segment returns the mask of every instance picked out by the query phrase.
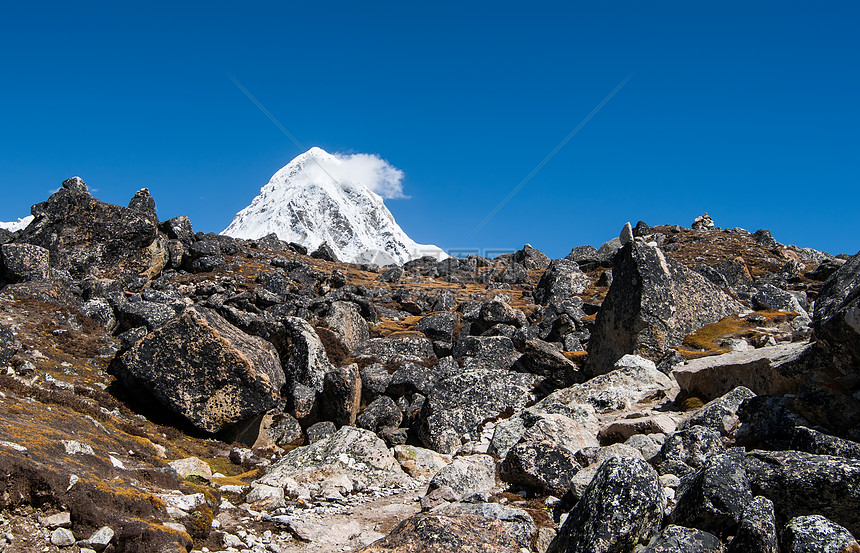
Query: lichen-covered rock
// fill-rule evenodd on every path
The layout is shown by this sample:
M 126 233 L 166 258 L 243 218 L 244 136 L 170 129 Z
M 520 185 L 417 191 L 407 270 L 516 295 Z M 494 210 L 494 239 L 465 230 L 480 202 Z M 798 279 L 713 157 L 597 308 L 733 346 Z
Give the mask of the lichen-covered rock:
M 574 455 L 570 450 L 556 443 L 544 440 L 520 442 L 509 450 L 499 468 L 499 477 L 505 482 L 536 491 L 562 497 L 571 487 L 573 477 L 581 468 Z
M 563 388 L 582 380 L 579 367 L 564 356 L 559 349 L 540 339 L 527 339 L 521 349 L 523 354 L 513 366 L 514 370 L 520 371 L 547 377 L 554 387 Z
M 292 481 L 308 487 L 313 493 L 319 493 L 323 491 L 325 481 L 333 477 L 349 478 L 354 490 L 361 490 L 371 486 L 391 487 L 408 484 L 410 479 L 402 470 L 399 464 L 381 439 L 371 432 L 366 430 L 348 426 L 344 426 L 335 433 L 308 445 L 290 451 L 270 467 L 265 475 L 256 481 L 261 484 L 283 488 Z
M 19 241 L 40 246 L 48 250 L 52 267 L 67 270 L 75 279 L 87 276 L 118 277 L 124 280 L 144 275 L 151 279 L 157 276 L 167 263 L 169 257 L 165 240 L 157 235 L 156 223 L 137 210 L 100 202 L 91 196 L 82 181 L 77 179 L 80 185 L 65 185 L 74 179 L 70 179 L 45 202 L 34 205 L 31 210 L 35 218 L 23 232 Z
M 150 301 L 140 300 L 123 302 L 116 308 L 116 313 L 118 317 L 118 321 L 123 329 L 129 329 L 144 326 L 149 330 L 153 330 L 161 327 L 177 316 L 177 311 L 168 305 Z
M 547 553 L 631 553 L 636 545 L 647 541 L 659 531 L 666 503 L 656 471 L 642 459 L 614 457 L 604 462 L 581 498 L 570 512 L 557 537 L 551 544 Z
M 699 426 L 710 428 L 718 431 L 725 436 L 731 434 L 739 423 L 738 410 L 744 400 L 754 397 L 756 394 L 746 387 L 740 386 L 723 395 L 712 400 L 688 417 L 684 423 L 684 427 Z
M 400 523 L 389 535 L 362 549 L 359 553 L 450 553 L 456 551 L 480 551 L 484 553 L 508 553 L 520 550 L 520 545 L 500 520 L 481 516 L 459 514 L 452 516 L 430 513 L 422 513 L 413 516 Z
M 709 457 L 724 453 L 725 449 L 719 432 L 712 429 L 700 426 L 692 426 L 684 430 L 674 433 L 665 440 L 661 449 L 661 460 L 665 463 L 678 462 L 683 463 L 693 468 L 701 467 Z
M 520 356 L 519 352 L 515 349 L 512 340 L 505 336 L 467 336 L 460 339 L 456 344 L 453 351 L 453 357 L 463 361 L 465 368 L 476 368 L 506 370 L 511 368 Z
M 820 515 L 798 516 L 790 520 L 781 534 L 782 550 L 786 553 L 860 553 L 860 548 L 853 536 L 847 529 L 835 523 Z
M 464 436 L 470 439 L 480 439 L 480 426 L 484 421 L 498 417 L 503 412 L 521 410 L 530 400 L 535 377 L 526 374 L 492 370 L 472 369 L 439 381 L 421 411 L 421 439 L 428 447 L 442 453 L 451 453 L 461 445 Z
M 420 319 L 415 327 L 425 334 L 431 341 L 453 342 L 455 331 L 459 322 L 459 315 L 455 312 L 450 312 L 446 311 L 428 315 Z
M 743 450 L 738 448 L 708 458 L 700 469 L 692 476 L 683 480 L 678 491 L 677 503 L 671 515 L 672 521 L 677 524 L 699 528 L 720 535 L 732 534 L 740 522 L 745 508 L 753 498 L 746 473 Z
M 816 337 L 823 341 L 834 354 L 838 365 L 845 372 L 858 372 L 857 368 L 860 361 L 860 292 L 860 252 L 845 262 L 823 285 L 815 302 L 814 315 L 814 330 Z
M 669 525 L 655 538 L 647 546 L 641 553 L 722 553 L 722 546 L 718 537 L 710 533 L 696 529 L 673 525 Z
M 527 550 L 531 549 L 532 541 L 537 529 L 535 522 L 527 511 L 493 502 L 469 503 L 455 502 L 451 503 L 445 503 L 434 508 L 430 512 L 434 514 L 440 514 L 450 516 L 475 515 L 492 519 L 499 520 L 513 539 L 523 548 Z
M 795 516 L 811 513 L 820 514 L 845 527 L 854 534 L 860 531 L 860 460 L 792 451 L 769 452 L 756 450 L 746 454 L 746 470 L 754 494 L 768 497 L 774 504 L 778 520 L 784 521 Z
M 330 306 L 327 313 L 324 318 L 329 328 L 337 333 L 341 338 L 348 349 L 353 350 L 363 343 L 370 339 L 370 334 L 366 320 L 361 315 L 361 311 L 355 303 L 344 301 L 335 301 Z
M 591 284 L 589 277 L 583 273 L 575 262 L 565 259 L 552 260 L 535 288 L 533 295 L 536 303 L 543 305 L 560 302 L 585 291 Z
M 453 491 L 457 500 L 462 500 L 478 494 L 488 494 L 495 485 L 495 461 L 489 455 L 477 454 L 458 457 L 452 462 L 440 470 L 431 480 L 428 487 L 428 493 L 436 489 L 447 486 Z
M 613 282 L 599 312 L 589 345 L 589 354 L 585 369 L 591 376 L 610 372 L 614 363 L 625 354 L 637 354 L 652 360 L 660 359 L 670 348 L 680 345 L 691 332 L 741 310 L 742 306 L 705 278 L 664 255 L 659 248 L 633 241 L 624 246 L 615 257 L 613 264 Z
M 382 427 L 397 427 L 401 424 L 403 417 L 402 413 L 395 402 L 388 396 L 383 395 L 378 397 L 363 410 L 356 420 L 357 426 L 377 433 Z
M 359 410 L 361 394 L 361 380 L 357 364 L 352 364 L 348 366 L 331 368 L 324 376 L 323 389 L 321 397 L 321 413 L 324 419 L 333 421 L 337 426 L 354 425 Z
M 200 430 L 214 432 L 274 407 L 277 403 L 284 376 L 276 351 L 269 342 L 250 336 L 235 328 L 214 312 L 202 307 L 195 306 L 187 308 L 181 316 L 149 334 L 115 359 L 110 370 L 129 387 L 145 389 L 170 411 L 183 417 Z
M 365 342 L 353 351 L 353 357 L 357 360 L 368 360 L 382 363 L 410 361 L 415 362 L 421 362 L 435 356 L 432 342 L 421 334 L 406 334 L 408 335 L 391 336 L 383 338 L 373 338 Z
M 727 548 L 727 553 L 778 553 L 777 530 L 773 503 L 765 497 L 760 496 L 755 498 L 745 507 L 737 532 Z
M 805 342 L 799 342 L 760 348 L 742 352 L 733 352 L 691 360 L 673 369 L 672 374 L 682 390 L 690 395 L 709 400 L 720 396 L 739 386 L 743 386 L 760 395 L 784 395 L 790 393 L 796 393 L 809 374 L 809 366 L 804 356 L 811 346 Z
M 325 374 L 334 368 L 329 360 L 325 349 L 318 335 L 308 322 L 298 317 L 282 317 L 281 321 L 286 331 L 288 345 L 284 367 L 287 389 L 289 391 L 299 384 L 309 387 L 319 393 L 323 391 Z
M 47 249 L 33 244 L 3 244 L 0 248 L 0 276 L 8 282 L 17 282 L 23 280 L 37 280 L 48 277 L 49 267 L 49 253 Z

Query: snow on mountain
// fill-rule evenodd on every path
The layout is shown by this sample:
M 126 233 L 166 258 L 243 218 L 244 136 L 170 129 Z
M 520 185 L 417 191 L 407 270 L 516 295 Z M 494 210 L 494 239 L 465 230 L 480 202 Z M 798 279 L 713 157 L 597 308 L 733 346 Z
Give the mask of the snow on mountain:
M 0 222 L 0 229 L 4 229 L 8 231 L 13 232 L 26 228 L 33 219 L 34 217 L 30 215 L 23 218 L 19 218 L 17 221 L 9 222 Z
M 294 159 L 274 175 L 250 205 L 240 211 L 222 234 L 237 238 L 257 239 L 273 232 L 282 240 L 301 244 L 312 251 L 325 241 L 342 261 L 355 263 L 400 264 L 427 255 L 442 259 L 448 256 L 437 246 L 418 244 L 407 236 L 395 221 L 382 199 L 371 187 L 388 193 L 389 197 L 401 196 L 399 180 L 402 173 L 374 156 L 359 154 L 352 156 L 332 155 L 315 146 Z M 375 159 L 376 165 L 352 161 Z

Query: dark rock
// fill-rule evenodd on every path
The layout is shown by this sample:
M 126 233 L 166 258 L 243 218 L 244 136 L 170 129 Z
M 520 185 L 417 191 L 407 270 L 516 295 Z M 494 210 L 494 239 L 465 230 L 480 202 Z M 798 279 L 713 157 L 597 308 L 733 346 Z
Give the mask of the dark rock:
M 339 261 L 333 249 L 325 242 L 321 243 L 315 251 L 311 253 L 311 257 L 313 258 L 331 262 L 337 262 Z
M 67 280 L 56 278 L 50 278 L 42 280 L 16 283 L 5 286 L 0 293 L 3 297 L 17 299 L 30 298 L 46 303 L 58 305 L 64 307 L 78 309 L 82 304 L 82 300 L 79 294 L 80 290 L 70 285 Z
M 653 539 L 641 553 L 722 553 L 722 546 L 718 537 L 700 530 L 673 525 L 668 525 L 660 535 Z
M 678 462 L 683 463 L 693 468 L 700 468 L 708 458 L 724 453 L 725 449 L 719 431 L 701 426 L 692 426 L 684 430 L 677 432 L 666 438 L 661 449 L 660 455 L 663 462 Z
M 854 395 L 847 382 L 833 374 L 835 371 L 825 369 L 811 373 L 798 391 L 792 406 L 796 411 L 810 421 L 839 434 L 846 435 L 855 440 L 860 440 L 860 398 Z
M 495 297 L 481 303 L 477 321 L 482 328 L 487 329 L 495 325 L 500 324 L 509 325 L 517 327 L 525 326 L 527 323 L 526 315 L 521 311 L 514 308 L 506 301 L 498 297 Z
M 288 243 L 279 239 L 276 233 L 270 233 L 253 241 L 254 248 L 272 251 L 286 251 L 290 249 Z
M 654 360 L 660 359 L 670 348 L 680 345 L 685 337 L 695 330 L 741 310 L 742 306 L 730 298 L 718 288 L 699 275 L 666 256 L 657 248 L 643 244 L 632 242 L 620 250 L 613 265 L 613 282 L 598 314 L 590 342 L 586 371 L 593 375 L 604 373 L 611 369 L 613 363 L 625 354 L 635 353 Z
M 773 503 L 765 497 L 756 497 L 749 502 L 744 510 L 737 532 L 727 548 L 727 553 L 778 553 L 777 530 Z
M 613 457 L 604 462 L 581 498 L 570 512 L 558 535 L 549 546 L 547 553 L 631 553 L 637 544 L 646 542 L 659 531 L 666 503 L 656 472 L 648 463 L 640 459 Z
M 403 362 L 397 370 L 393 373 L 386 389 L 386 393 L 391 396 L 398 397 L 417 392 L 426 396 L 432 391 L 441 376 L 432 368 L 410 362 Z
M 762 247 L 767 248 L 771 248 L 779 246 L 779 244 L 772 236 L 770 231 L 766 229 L 760 229 L 753 233 L 753 238 L 756 244 Z
M 778 520 L 784 521 L 795 516 L 811 513 L 817 513 L 825 516 L 855 533 L 860 529 L 860 460 L 792 451 L 769 452 L 756 450 L 746 454 L 746 469 L 754 494 L 765 496 L 774 503 Z
M 48 250 L 50 255 L 50 265 L 55 268 L 66 270 L 75 278 L 91 276 L 127 279 L 141 275 L 151 279 L 157 276 L 168 262 L 168 255 L 164 238 L 158 237 L 155 223 L 136 210 L 100 202 L 89 195 L 83 182 L 78 179 L 75 183 L 65 186 L 44 202 L 33 206 L 31 210 L 35 218 L 22 233 L 20 241 L 40 246 Z
M 572 451 L 556 443 L 545 441 L 528 441 L 519 443 L 509 450 L 499 468 L 499 476 L 503 481 L 532 490 L 561 497 L 570 489 L 573 477 L 581 468 Z
M 505 370 L 510 369 L 521 355 L 516 351 L 510 338 L 502 336 L 468 336 L 460 339 L 455 345 L 453 352 L 453 357 L 464 362 L 465 367 L 475 367 Z
M 243 444 L 254 450 L 265 450 L 269 451 L 279 447 L 288 448 L 302 445 L 304 438 L 304 434 L 299 423 L 293 416 L 278 409 L 272 409 L 222 432 L 222 436 L 232 441 Z
M 15 354 L 19 351 L 21 346 L 10 329 L 0 326 L 0 367 L 9 364 Z
M 206 255 L 193 260 L 190 267 L 191 271 L 196 273 L 209 272 L 224 268 L 226 265 L 226 261 L 223 256 L 219 255 Z
M 163 232 L 171 239 L 179 240 L 184 246 L 188 247 L 193 242 L 195 238 L 190 219 L 186 216 L 179 216 L 167 220 L 160 223 L 158 228 Z
M 390 397 L 382 395 L 378 397 L 364 409 L 357 419 L 356 426 L 369 430 L 373 432 L 377 432 L 384 427 L 397 427 L 402 423 L 403 416 L 396 403 Z
M 431 341 L 453 342 L 455 332 L 459 323 L 459 315 L 455 312 L 446 311 L 428 315 L 420 319 L 415 327 L 425 334 Z
M 844 264 L 844 260 L 831 259 L 823 261 L 812 270 L 807 272 L 804 276 L 808 278 L 820 281 L 825 281 L 833 274 Z
M 136 192 L 130 201 L 128 207 L 138 212 L 157 225 L 158 219 L 156 211 L 156 204 L 154 199 L 147 188 L 142 188 Z
M 791 433 L 789 448 L 793 450 L 822 455 L 827 455 L 843 457 L 853 459 L 860 459 L 860 443 L 853 441 L 829 435 L 814 429 L 803 426 L 796 426 Z
M 426 337 L 419 334 L 407 334 L 409 335 L 392 336 L 384 338 L 374 338 L 367 341 L 353 351 L 353 357 L 357 360 L 368 360 L 385 364 L 390 363 L 397 363 L 405 361 L 422 362 L 435 356 L 432 343 Z
M 324 376 L 320 410 L 323 418 L 332 421 L 338 426 L 354 425 L 360 404 L 361 392 L 361 380 L 357 364 L 353 364 L 348 366 L 332 368 L 326 372 Z
M 534 248 L 527 243 L 522 249 L 512 254 L 511 258 L 513 262 L 520 264 L 527 270 L 538 270 L 545 269 L 550 263 L 550 259 L 542 252 Z
M 814 330 L 816 337 L 823 341 L 834 354 L 837 365 L 845 373 L 858 373 L 857 367 L 860 362 L 860 324 L 858 324 L 858 313 L 860 313 L 860 252 L 852 257 L 824 283 L 816 300 L 814 312 Z
M 387 387 L 391 380 L 392 376 L 380 363 L 374 363 L 363 368 L 360 372 L 362 383 L 362 393 L 366 402 L 369 403 L 374 400 L 377 396 L 384 394 Z
M 600 260 L 597 249 L 589 245 L 574 247 L 571 252 L 564 258 L 575 263 L 584 271 L 588 271 L 593 269 L 600 265 Z
M 310 426 L 305 430 L 308 438 L 308 443 L 312 444 L 331 436 L 337 432 L 337 427 L 332 421 L 321 421 Z
M 597 252 L 597 256 L 599 265 L 607 267 L 611 267 L 616 256 L 622 247 L 621 239 L 618 236 L 601 245 Z
M 521 549 L 517 539 L 510 534 L 501 521 L 487 517 L 460 514 L 449 516 L 431 513 L 420 513 L 403 521 L 387 536 L 362 549 L 359 553 L 407 553 L 411 552 L 432 553 L 450 553 L 454 551 L 464 551 L 468 549 L 485 553 L 507 553 Z
M 328 327 L 338 333 L 346 346 L 349 350 L 353 350 L 363 343 L 370 339 L 370 334 L 366 320 L 362 317 L 360 308 L 354 302 L 337 301 L 332 303 L 325 318 Z
M 632 230 L 633 237 L 643 237 L 654 233 L 654 229 L 644 222 L 640 219 Z
M 790 293 L 771 284 L 766 283 L 757 285 L 757 292 L 753 295 L 752 300 L 753 305 L 756 309 L 769 310 L 804 313 L 803 309 L 799 304 L 797 299 Z
M 539 281 L 533 293 L 536 304 L 545 305 L 565 300 L 585 291 L 591 284 L 590 279 L 583 273 L 575 262 L 564 259 L 558 259 L 551 262 Z
M 510 284 L 520 284 L 528 282 L 529 277 L 526 269 L 520 263 L 511 263 L 505 267 L 495 275 L 495 281 Z
M 547 377 L 555 388 L 562 388 L 567 387 L 581 380 L 579 368 L 562 354 L 559 350 L 548 343 L 538 339 L 528 339 L 520 350 L 524 353 L 513 366 L 514 370 L 520 371 Z
M 820 515 L 797 516 L 788 522 L 781 535 L 782 549 L 783 553 L 860 553 L 860 547 L 849 530 L 835 523 Z
M 394 266 L 387 269 L 381 274 L 376 279 L 382 282 L 393 283 L 399 282 L 403 277 L 404 272 L 402 268 L 397 266 Z
M 738 448 L 708 458 L 699 470 L 693 475 L 684 479 L 678 491 L 677 502 L 671 516 L 674 523 L 697 528 L 721 535 L 733 534 L 741 520 L 744 510 L 753 498 L 745 468 L 743 449 Z
M 476 515 L 500 521 L 508 533 L 517 543 L 522 548 L 529 550 L 537 528 L 534 521 L 527 511 L 495 503 L 475 503 L 447 502 L 431 510 L 433 514 L 452 515 Z
M 726 436 L 732 434 L 739 422 L 738 409 L 744 400 L 755 397 L 755 393 L 743 386 L 739 386 L 724 395 L 709 402 L 689 417 L 685 422 L 685 426 L 700 426 L 716 430 Z
M 522 408 L 529 402 L 534 379 L 530 375 L 490 370 L 471 369 L 438 382 L 422 410 L 421 439 L 428 447 L 442 453 L 450 453 L 459 447 L 463 436 L 473 439 L 479 439 L 479 430 L 484 421 L 495 418 L 505 412 L 512 412 Z
M 49 273 L 49 253 L 47 249 L 31 244 L 3 244 L 0 248 L 0 277 L 11 283 L 27 280 L 37 280 L 47 278 Z
M 241 332 L 212 311 L 194 306 L 185 310 L 181 316 L 137 341 L 129 350 L 115 358 L 110 371 L 129 387 L 145 389 L 169 410 L 185 418 L 196 427 L 207 432 L 217 432 L 225 426 L 254 416 L 275 406 L 279 398 L 279 391 L 285 380 L 275 348 L 268 342 Z
M 62 182 L 61 187 L 66 190 L 73 194 L 90 195 L 88 187 L 80 177 L 75 176 L 68 179 Z
M 122 328 L 126 329 L 144 326 L 151 330 L 162 327 L 177 316 L 176 311 L 171 307 L 165 304 L 142 300 L 124 302 L 117 308 L 117 316 Z

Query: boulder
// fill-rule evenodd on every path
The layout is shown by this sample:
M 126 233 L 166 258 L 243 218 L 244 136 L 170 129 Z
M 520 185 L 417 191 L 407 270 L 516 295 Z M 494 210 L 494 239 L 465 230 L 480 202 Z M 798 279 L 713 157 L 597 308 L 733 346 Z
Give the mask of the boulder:
M 522 284 L 528 282 L 529 276 L 526 268 L 521 263 L 511 263 L 495 274 L 495 280 L 499 282 L 510 284 Z
M 435 357 L 433 346 L 431 341 L 421 334 L 415 333 L 381 338 L 373 338 L 365 342 L 353 351 L 353 358 L 357 360 L 363 360 L 385 364 L 390 363 L 399 363 L 405 361 L 410 361 L 419 363 Z
M 268 472 L 255 482 L 266 485 L 283 488 L 293 482 L 307 487 L 314 493 L 318 495 L 324 491 L 326 481 L 334 476 L 348 479 L 356 492 L 371 486 L 388 487 L 406 485 L 410 480 L 383 441 L 374 434 L 366 430 L 348 426 L 344 426 L 334 433 L 307 446 L 297 448 L 289 452 L 269 467 Z
M 854 534 L 860 531 L 860 460 L 790 451 L 771 452 L 755 450 L 746 454 L 746 469 L 753 493 L 767 497 L 773 502 L 778 520 L 785 521 L 796 516 L 812 513 L 820 514 L 845 527 Z
M 781 535 L 782 549 L 783 553 L 860 553 L 860 547 L 850 531 L 820 515 L 797 516 L 788 522 Z
M 339 261 L 336 254 L 332 248 L 326 243 L 328 242 L 323 242 L 310 255 L 313 258 L 331 262 L 337 262 Z
M 443 487 L 447 487 L 451 489 L 457 502 L 478 495 L 487 494 L 495 487 L 495 461 L 489 455 L 477 454 L 458 457 L 437 472 L 430 481 L 428 487 L 428 493 Z
M 767 347 L 741 352 L 733 352 L 691 360 L 674 368 L 671 374 L 678 383 L 682 391 L 690 395 L 709 400 L 724 395 L 736 387 L 742 386 L 759 395 L 783 395 L 797 392 L 809 374 L 809 366 L 806 356 L 812 346 L 806 342 L 798 342 Z
M 333 422 L 338 426 L 351 426 L 355 424 L 360 404 L 361 394 L 361 380 L 357 364 L 352 364 L 348 366 L 332 368 L 324 375 L 320 409 L 322 417 Z
M 701 467 L 707 459 L 725 452 L 720 433 L 713 429 L 700 426 L 692 426 L 684 430 L 677 432 L 666 438 L 661 449 L 660 456 L 662 463 L 682 463 L 695 469 Z
M 349 350 L 353 350 L 371 338 L 366 320 L 361 315 L 361 311 L 355 303 L 342 301 L 334 301 L 331 305 L 324 319 L 329 329 L 335 331 L 341 338 L 344 344 Z
M 522 355 L 513 366 L 513 370 L 539 375 L 548 378 L 553 387 L 561 388 L 569 386 L 582 379 L 578 366 L 563 355 L 559 349 L 544 341 L 536 338 L 526 340 L 521 349 Z
M 214 432 L 274 407 L 278 401 L 281 387 L 285 381 L 277 353 L 271 344 L 259 338 L 250 336 L 235 328 L 217 314 L 203 307 L 194 306 L 186 309 L 180 317 L 166 324 L 135 343 L 129 350 L 117 356 L 111 364 L 111 372 L 130 388 L 146 390 L 170 411 L 183 417 L 200 430 Z
M 359 553 L 408 553 L 412 552 L 431 553 L 447 553 L 471 550 L 486 553 L 507 553 L 520 550 L 520 545 L 500 520 L 481 516 L 459 514 L 452 516 L 433 513 L 422 513 L 413 516 L 400 523 L 389 535 L 362 549 Z
M 562 496 L 571 488 L 573 477 L 581 468 L 572 451 L 556 443 L 544 440 L 536 441 L 522 441 L 507 451 L 506 455 L 499 467 L 499 476 L 503 481 L 544 494 Z
M 467 336 L 460 339 L 456 344 L 453 351 L 453 358 L 462 360 L 465 367 L 470 368 L 499 369 L 504 370 L 510 369 L 521 355 L 515 348 L 510 338 L 503 336 Z
M 837 365 L 846 373 L 858 373 L 857 367 L 860 362 L 860 252 L 846 261 L 823 285 L 815 302 L 814 315 L 814 333 L 833 352 Z
M 745 509 L 753 498 L 745 468 L 743 449 L 738 448 L 708 458 L 699 470 L 691 477 L 683 479 L 677 494 L 677 503 L 671 515 L 673 523 L 697 528 L 721 535 L 733 534 L 740 522 Z
M 643 400 L 659 396 L 672 397 L 677 389 L 673 381 L 664 374 L 657 370 L 653 362 L 634 356 L 625 356 L 616 363 L 615 370 L 591 379 L 581 384 L 577 384 L 554 392 L 536 404 L 537 409 L 545 411 L 565 414 L 574 411 L 582 404 L 589 404 L 599 413 L 626 409 Z
M 743 401 L 757 395 L 745 386 L 740 386 L 719 397 L 710 401 L 687 418 L 684 423 L 684 427 L 697 426 L 706 427 L 718 431 L 725 436 L 732 434 L 739 423 L 738 410 Z
M 284 364 L 284 371 L 286 379 L 287 390 L 292 390 L 296 384 L 301 384 L 321 393 L 323 389 L 325 374 L 334 368 L 329 360 L 325 349 L 318 335 L 310 324 L 303 319 L 296 317 L 284 317 L 279 320 L 284 326 L 287 338 L 287 350 L 280 355 L 287 360 Z
M 358 427 L 377 432 L 384 427 L 397 427 L 401 424 L 403 417 L 402 413 L 393 399 L 385 395 L 381 395 L 368 405 L 357 418 L 356 423 Z
M 154 330 L 163 326 L 173 319 L 177 316 L 177 311 L 168 305 L 150 301 L 141 300 L 123 302 L 116 308 L 116 314 L 122 330 L 144 326 L 149 330 Z
M 642 459 L 615 457 L 604 462 L 581 498 L 570 512 L 556 537 L 550 545 L 547 553 L 631 553 L 637 544 L 646 542 L 659 531 L 666 503 L 656 471 Z
M 455 502 L 442 504 L 432 509 L 431 513 L 452 516 L 475 515 L 500 521 L 508 533 L 517 543 L 521 547 L 520 551 L 531 548 L 533 538 L 537 530 L 536 524 L 527 511 L 493 502 L 489 503 L 470 503 Z
M 49 271 L 49 251 L 42 247 L 31 244 L 3 244 L 0 248 L 0 278 L 12 283 L 24 280 L 36 280 L 47 278 Z
M 186 247 L 191 245 L 195 238 L 190 219 L 186 216 L 178 216 L 162 222 L 157 227 L 171 239 L 177 240 Z
M 415 327 L 425 334 L 431 341 L 453 342 L 455 332 L 459 323 L 459 315 L 455 312 L 450 312 L 446 311 L 428 315 L 420 319 Z
M 451 456 L 440 454 L 431 450 L 409 445 L 396 445 L 394 448 L 394 454 L 404 471 L 414 478 L 425 481 L 429 480 L 452 461 Z
M 539 281 L 533 292 L 534 301 L 541 305 L 556 303 L 567 299 L 588 289 L 591 284 L 589 277 L 583 273 L 575 262 L 564 259 L 558 259 L 551 262 Z
M 727 547 L 727 553 L 778 553 L 777 530 L 773 503 L 765 497 L 759 496 L 750 501 L 745 508 L 737 532 Z
M 456 375 L 439 381 L 427 400 L 421 412 L 421 439 L 428 447 L 442 453 L 451 453 L 459 447 L 463 437 L 475 440 L 480 439 L 480 428 L 484 421 L 498 417 L 503 413 L 522 409 L 530 400 L 534 383 L 532 375 L 491 370 L 468 369 Z
M 668 525 L 659 536 L 655 537 L 641 553 L 722 553 L 723 549 L 719 538 L 710 533 L 696 529 L 673 525 Z
M 139 211 L 98 201 L 90 195 L 80 178 L 65 180 L 63 187 L 44 202 L 33 206 L 31 211 L 35 218 L 22 233 L 19 241 L 40 246 L 48 250 L 52 267 L 69 271 L 74 279 L 89 276 L 116 278 L 125 281 L 142 275 L 151 279 L 158 275 L 169 260 L 165 239 L 157 235 L 156 223 Z M 74 180 L 75 184 L 65 185 Z
M 716 322 L 741 310 L 741 305 L 703 277 L 664 255 L 659 248 L 634 241 L 622 247 L 613 263 L 613 282 L 598 314 L 589 344 L 589 353 L 585 369 L 588 374 L 597 375 L 610 371 L 614 363 L 625 354 L 637 354 L 655 361 L 662 358 L 670 348 L 680 345 L 688 334 L 708 324 Z

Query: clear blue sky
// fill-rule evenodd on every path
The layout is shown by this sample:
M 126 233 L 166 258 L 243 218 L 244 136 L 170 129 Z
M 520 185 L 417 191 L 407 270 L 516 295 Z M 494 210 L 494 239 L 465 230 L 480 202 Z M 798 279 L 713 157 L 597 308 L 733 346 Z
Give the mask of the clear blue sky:
M 414 239 L 448 248 L 516 248 L 527 242 L 558 258 L 577 245 L 600 243 L 616 235 L 625 221 L 690 225 L 694 217 L 708 210 L 719 227 L 769 228 L 779 241 L 853 255 L 858 249 L 860 184 L 860 5 L 856 2 L 560 2 L 556 3 L 256 2 L 33 2 L 5 3 L 0 16 L 0 180 L 3 192 L 0 220 L 15 220 L 69 176 L 80 175 L 102 200 L 125 205 L 138 187 L 150 188 L 162 219 L 186 213 L 197 230 L 219 232 L 299 150 L 229 79 L 239 80 L 302 144 L 337 152 L 376 153 L 405 172 L 404 191 L 411 198 L 386 201 L 399 223 Z M 477 233 L 471 231 L 630 72 L 632 79 Z

